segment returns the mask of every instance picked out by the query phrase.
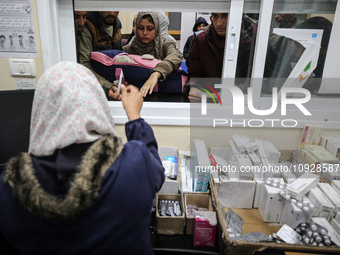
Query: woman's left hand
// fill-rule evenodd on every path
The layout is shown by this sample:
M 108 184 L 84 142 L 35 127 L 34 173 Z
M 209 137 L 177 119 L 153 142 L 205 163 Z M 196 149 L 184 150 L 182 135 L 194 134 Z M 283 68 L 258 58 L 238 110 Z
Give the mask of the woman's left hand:
M 149 78 L 144 84 L 140 90 L 140 92 L 145 98 L 149 91 L 149 94 L 152 94 L 153 89 L 157 83 L 159 78 L 161 77 L 161 75 L 160 73 L 156 71 L 151 74 Z

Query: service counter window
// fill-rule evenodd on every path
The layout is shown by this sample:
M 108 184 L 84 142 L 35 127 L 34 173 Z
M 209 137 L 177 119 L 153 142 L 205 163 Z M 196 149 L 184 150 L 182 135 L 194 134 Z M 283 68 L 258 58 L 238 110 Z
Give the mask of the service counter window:
M 119 17 L 123 19 L 130 15 L 124 25 L 124 30 L 130 33 L 132 28 L 131 15 L 126 13 L 135 13 L 139 11 L 164 11 L 170 18 L 170 23 L 174 18 L 173 26 L 169 26 L 171 35 L 176 38 L 179 49 L 183 52 L 185 41 L 192 33 L 192 25 L 187 26 L 201 15 L 209 19 L 209 15 L 215 12 L 228 14 L 228 20 L 221 76 L 219 82 L 206 80 L 205 83 L 214 85 L 217 93 L 223 103 L 223 107 L 232 109 L 236 104 L 229 89 L 220 84 L 236 85 L 242 96 L 242 101 L 246 116 L 248 112 L 269 109 L 272 105 L 273 87 L 280 97 L 280 88 L 306 88 L 311 94 L 311 99 L 304 105 L 312 112 L 312 116 L 301 115 L 301 111 L 295 105 L 287 106 L 287 112 L 291 111 L 294 117 L 295 110 L 300 111 L 297 117 L 301 119 L 302 123 L 311 120 L 319 122 L 330 128 L 338 128 L 340 107 L 337 96 L 340 92 L 340 88 L 336 81 L 339 77 L 337 61 L 340 57 L 336 42 L 340 37 L 340 13 L 337 1 L 325 0 L 303 0 L 297 1 L 271 0 L 262 1 L 258 0 L 247 1 L 241 0 L 190 1 L 113 1 L 75 0 L 45 1 L 37 0 L 40 26 L 42 40 L 50 38 L 46 43 L 42 42 L 47 52 L 44 62 L 45 68 L 61 60 L 67 60 L 76 61 L 75 48 L 73 11 L 98 11 L 113 10 L 121 12 Z M 151 124 L 170 125 L 190 125 L 190 108 L 200 107 L 200 102 L 196 104 L 171 99 L 166 102 L 155 102 L 157 98 L 144 104 L 143 113 Z M 118 123 L 123 123 L 125 119 L 119 102 L 110 102 L 113 113 Z M 215 105 L 216 101 L 207 99 L 207 105 Z M 276 108 L 279 115 L 281 111 L 279 100 Z M 302 78 L 302 84 L 295 81 Z M 248 99 L 249 93 L 251 97 L 251 105 Z M 305 37 L 299 31 L 306 33 Z M 212 111 L 220 111 L 216 108 Z

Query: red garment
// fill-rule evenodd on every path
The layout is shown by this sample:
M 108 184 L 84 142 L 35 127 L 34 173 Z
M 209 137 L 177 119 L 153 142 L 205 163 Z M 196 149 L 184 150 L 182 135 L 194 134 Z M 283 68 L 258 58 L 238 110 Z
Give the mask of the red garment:
M 225 37 L 220 37 L 212 25 L 210 25 L 207 30 L 199 34 L 196 38 L 190 53 L 190 59 L 188 65 L 188 73 L 190 78 L 194 77 L 207 78 L 222 78 L 222 70 L 224 54 L 225 41 Z M 241 78 L 250 77 L 253 59 L 253 54 L 257 29 L 257 27 L 247 18 L 243 18 L 242 22 L 240 42 L 239 45 L 238 59 L 236 73 L 236 78 Z
M 188 73 L 189 77 L 212 77 L 220 78 L 222 75 L 222 71 L 224 52 L 225 38 L 220 38 L 212 25 L 209 25 L 208 29 L 198 34 L 196 38 L 190 53 L 190 58 L 188 66 Z

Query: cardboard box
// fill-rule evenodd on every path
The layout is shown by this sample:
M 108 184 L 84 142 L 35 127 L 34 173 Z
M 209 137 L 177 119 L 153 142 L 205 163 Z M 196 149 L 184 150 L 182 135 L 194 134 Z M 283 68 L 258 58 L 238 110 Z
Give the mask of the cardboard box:
M 244 255 L 263 254 L 282 254 L 286 251 L 297 252 L 302 252 L 324 254 L 340 254 L 340 247 L 335 246 L 323 247 L 308 245 L 298 245 L 281 243 L 263 242 L 239 241 L 234 241 L 231 239 L 227 230 L 228 227 L 225 219 L 227 210 L 227 208 L 221 207 L 216 186 L 212 180 L 210 187 L 213 205 L 216 210 L 219 224 L 218 229 L 219 234 L 217 235 L 220 254 L 229 255 L 236 255 L 240 254 Z M 281 227 L 280 225 L 269 223 L 264 223 L 257 209 L 233 209 L 233 211 L 239 215 L 243 220 L 242 234 L 245 234 L 257 231 L 267 235 L 277 233 Z
M 334 214 L 335 214 L 338 212 L 340 212 L 340 194 L 337 193 L 332 187 L 329 183 L 320 183 L 319 182 L 318 187 L 326 196 L 329 200 L 335 207 Z
M 207 209 L 209 211 L 213 211 L 213 209 L 210 195 L 208 194 L 186 194 L 184 195 L 185 201 L 185 205 L 184 203 L 185 208 L 185 212 L 186 226 L 185 225 L 186 234 L 191 235 L 195 234 L 194 233 L 195 223 L 195 217 L 189 217 L 188 211 L 187 209 L 188 205 L 192 205 Z
M 172 194 L 156 194 L 156 217 L 157 227 L 156 229 L 158 234 L 172 235 L 177 234 L 183 234 L 184 232 L 185 218 L 185 212 L 183 204 L 182 196 L 179 194 L 176 195 Z M 182 216 L 177 216 L 173 217 L 169 216 L 161 216 L 159 213 L 159 201 L 161 200 L 179 201 L 182 214 Z
M 318 216 L 326 218 L 328 221 L 332 217 L 335 209 L 334 205 L 330 202 L 326 195 L 317 187 L 311 189 L 307 196 L 311 201 L 318 209 Z
M 337 141 L 329 140 L 326 146 L 326 149 L 333 155 L 339 159 L 340 159 L 340 141 Z
M 319 145 L 323 130 L 323 126 L 319 125 L 305 125 L 302 131 L 299 148 L 300 149 L 304 148 L 305 145 Z
M 334 229 L 326 219 L 321 217 L 312 217 L 312 221 L 324 227 L 328 230 L 328 237 L 329 235 L 331 239 L 336 245 L 340 246 L 340 236 Z
M 290 184 L 287 185 L 287 191 L 290 196 L 298 200 L 299 200 L 305 195 L 313 188 L 316 187 L 319 182 L 319 176 L 309 172 L 306 172 L 300 177 L 296 180 Z
M 322 167 L 321 177 L 325 179 L 328 183 L 331 183 L 335 180 L 340 180 L 340 174 L 337 170 L 337 168 L 340 166 L 336 164 L 323 164 Z
M 261 194 L 258 207 L 259 212 L 263 220 L 263 222 L 274 222 L 279 223 L 281 218 L 281 214 L 283 210 L 285 199 L 278 193 L 281 189 L 273 187 L 268 185 L 264 185 L 262 188 Z
M 195 220 L 194 241 L 194 246 L 215 246 L 216 235 L 217 223 L 216 212 L 210 211 L 199 211 L 195 212 Z
M 251 209 L 253 205 L 255 190 L 256 183 L 251 180 L 222 180 L 218 185 L 218 192 L 220 201 L 224 207 L 239 208 Z
M 311 145 L 305 145 L 304 148 L 313 158 L 317 160 L 317 162 L 324 163 L 335 163 L 333 164 L 339 163 L 339 159 L 331 153 L 328 150 L 321 146 Z
M 311 219 L 311 214 L 304 211 L 295 205 L 290 201 L 286 201 L 283 211 L 280 224 L 286 224 L 292 228 L 296 228 L 300 223 L 309 223 Z

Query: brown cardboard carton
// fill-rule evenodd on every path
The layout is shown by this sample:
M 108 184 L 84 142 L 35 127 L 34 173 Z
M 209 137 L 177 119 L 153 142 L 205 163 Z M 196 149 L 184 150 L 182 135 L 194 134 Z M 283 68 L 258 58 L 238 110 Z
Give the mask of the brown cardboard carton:
M 185 215 L 182 197 L 180 194 L 157 194 L 156 197 L 156 214 L 157 230 L 157 234 L 163 234 L 167 235 L 182 234 L 184 233 Z M 177 216 L 173 217 L 169 216 L 161 216 L 158 209 L 160 200 L 162 200 L 179 201 L 182 214 L 182 216 Z
M 206 208 L 209 210 L 207 211 L 213 211 L 211 200 L 211 198 L 209 194 L 185 194 L 185 205 L 184 203 L 185 209 L 186 225 L 185 230 L 186 228 L 186 234 L 190 235 L 194 235 L 195 219 L 194 217 L 190 217 L 188 216 L 187 205 L 195 205 L 199 207 Z
M 260 253 L 271 254 L 282 254 L 286 251 L 303 252 L 307 253 L 328 254 L 340 254 L 340 247 L 336 246 L 323 246 L 325 247 L 318 246 L 297 244 L 299 245 L 280 243 L 264 242 L 232 241 L 227 230 L 227 224 L 225 219 L 227 210 L 221 206 L 218 196 L 216 186 L 213 180 L 211 178 L 210 185 L 213 206 L 217 213 L 218 227 L 217 243 L 221 254 L 236 255 L 242 254 L 243 255 L 251 255 Z M 266 235 L 277 233 L 281 226 L 275 223 L 263 223 L 262 219 L 257 209 L 233 209 L 233 211 L 243 218 L 243 225 L 242 234 L 253 232 L 261 232 Z

